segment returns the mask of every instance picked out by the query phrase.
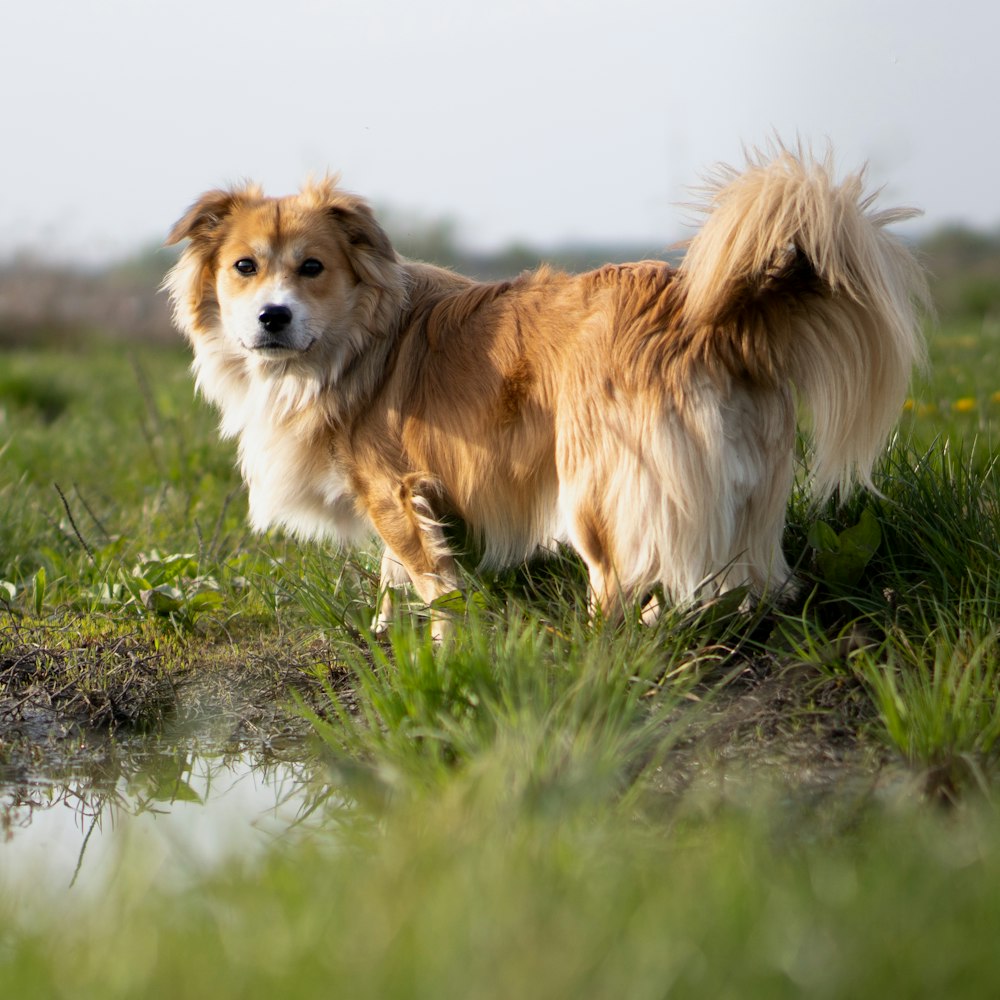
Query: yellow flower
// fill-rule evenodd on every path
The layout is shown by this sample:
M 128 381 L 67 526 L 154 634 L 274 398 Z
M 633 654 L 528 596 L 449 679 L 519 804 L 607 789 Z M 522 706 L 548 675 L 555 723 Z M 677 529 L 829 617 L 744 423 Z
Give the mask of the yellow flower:
M 977 405 L 975 398 L 971 397 L 964 397 L 954 401 L 953 408 L 956 412 L 967 413 L 974 411 Z
M 903 405 L 903 409 L 905 412 L 909 412 L 913 410 L 915 405 L 913 398 L 907 398 Z
M 1000 403 L 1000 389 L 991 395 L 991 401 L 995 403 Z

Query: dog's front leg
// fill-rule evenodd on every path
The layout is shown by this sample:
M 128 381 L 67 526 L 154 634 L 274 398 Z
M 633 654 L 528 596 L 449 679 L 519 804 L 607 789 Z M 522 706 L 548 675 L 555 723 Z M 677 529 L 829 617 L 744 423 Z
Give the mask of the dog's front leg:
M 457 568 L 440 523 L 436 518 L 433 504 L 441 492 L 434 479 L 412 474 L 394 483 L 377 484 L 369 489 L 365 498 L 367 510 L 374 526 L 387 546 L 382 562 L 382 584 L 411 582 L 421 598 L 429 605 L 436 599 L 458 588 Z M 447 613 L 432 608 L 431 617 L 431 633 L 435 641 L 444 641 L 452 624 Z M 381 623 L 387 624 L 391 614 L 391 597 L 387 591 L 383 596 L 376 627 Z

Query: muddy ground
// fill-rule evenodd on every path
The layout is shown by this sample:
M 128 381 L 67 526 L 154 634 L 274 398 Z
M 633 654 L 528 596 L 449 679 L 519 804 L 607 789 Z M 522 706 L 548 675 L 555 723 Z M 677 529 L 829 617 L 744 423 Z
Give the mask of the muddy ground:
M 149 739 L 180 744 L 196 737 L 222 749 L 309 757 L 310 726 L 301 707 L 328 714 L 330 689 L 350 707 L 351 675 L 338 661 L 336 649 L 316 639 L 272 638 L 240 642 L 171 640 L 148 628 L 87 635 L 77 621 L 32 626 L 11 618 L 0 627 L 0 778 L 13 783 L 33 773 L 57 774 Z M 877 782 L 891 758 L 873 736 L 873 709 L 862 688 L 849 677 L 772 655 L 735 655 L 693 695 L 677 740 L 660 770 L 662 789 L 670 796 L 682 793 L 701 773 L 729 768 L 768 770 L 796 787 L 819 788 L 843 781 Z

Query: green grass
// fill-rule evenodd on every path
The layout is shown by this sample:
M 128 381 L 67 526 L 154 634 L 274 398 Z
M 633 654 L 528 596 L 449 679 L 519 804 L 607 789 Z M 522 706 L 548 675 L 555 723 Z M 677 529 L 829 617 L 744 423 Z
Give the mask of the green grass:
M 128 611 L 137 616 L 175 612 L 173 619 L 186 626 L 207 612 L 244 613 L 257 594 L 247 583 L 273 559 L 294 558 L 295 548 L 280 542 L 263 546 L 249 536 L 245 523 L 246 506 L 231 450 L 216 442 L 214 414 L 196 400 L 183 351 L 96 343 L 82 344 L 76 352 L 12 350 L 3 355 L 6 377 L 0 381 L 0 503 L 8 513 L 0 522 L 0 579 L 12 584 L 20 595 L 51 609 L 69 607 L 93 613 Z M 35 403 L 35 395 L 56 392 L 65 404 L 55 417 Z M 36 386 L 35 393 L 5 391 L 10 384 Z M 225 593 L 225 610 L 209 591 Z M 147 597 L 144 609 L 142 592 L 163 590 Z M 43 573 L 41 592 L 36 577 Z
M 314 740 L 298 746 L 321 804 L 298 834 L 278 842 L 256 862 L 159 878 L 135 847 L 101 898 L 0 897 L 0 990 L 12 996 L 349 996 L 353 997 L 984 996 L 1000 984 L 994 939 L 1000 928 L 1000 827 L 994 811 L 999 770 L 1000 499 L 994 439 L 996 330 L 944 329 L 933 341 L 934 375 L 918 388 L 877 478 L 882 496 L 854 496 L 819 509 L 796 495 L 785 544 L 805 583 L 799 606 L 744 615 L 725 601 L 695 613 L 668 612 L 653 629 L 587 624 L 582 568 L 571 556 L 488 579 L 470 577 L 454 642 L 435 648 L 419 605 L 406 609 L 385 641 L 366 634 L 376 598 L 375 550 L 350 556 L 249 535 L 231 447 L 216 440 L 213 415 L 195 399 L 182 351 L 92 343 L 74 351 L 8 350 L 0 364 L 0 708 L 58 688 L 57 706 L 129 705 L 116 726 L 155 727 L 170 716 L 163 699 L 211 670 L 236 686 L 265 664 L 257 702 L 297 698 Z M 0 728 L 0 761 L 23 750 Z
M 929 340 L 929 370 L 917 379 L 902 422 L 905 433 L 913 435 L 925 446 L 937 435 L 969 441 L 978 436 L 995 434 L 1000 411 L 1000 323 L 994 318 L 954 321 L 935 329 Z
M 895 629 L 882 649 L 859 656 L 856 666 L 870 690 L 887 739 L 912 764 L 927 768 L 929 789 L 951 796 L 970 778 L 985 786 L 995 770 L 1000 742 L 1000 638 L 996 621 L 997 595 L 994 588 L 985 601 L 975 598 L 961 602 L 947 613 L 937 606 L 935 619 L 925 622 L 925 633 L 916 639 L 910 630 Z
M 995 816 L 974 809 L 949 816 L 906 808 L 880 810 L 848 797 L 803 809 L 760 781 L 739 793 L 706 790 L 697 805 L 667 823 L 644 817 L 632 802 L 627 817 L 604 786 L 553 784 L 526 795 L 518 776 L 526 764 L 514 748 L 497 748 L 471 772 L 461 772 L 445 787 L 383 807 L 377 825 L 335 812 L 312 834 L 279 846 L 251 866 L 236 862 L 181 886 L 165 886 L 143 864 L 140 843 L 121 859 L 121 876 L 100 899 L 65 899 L 54 913 L 43 901 L 0 899 L 0 922 L 21 927 L 15 938 L 7 934 L 0 975 L 8 995 L 21 997 L 314 996 L 458 998 L 561 997 L 979 997 L 992 995 L 1000 981 L 994 938 L 1000 929 L 1000 829 Z

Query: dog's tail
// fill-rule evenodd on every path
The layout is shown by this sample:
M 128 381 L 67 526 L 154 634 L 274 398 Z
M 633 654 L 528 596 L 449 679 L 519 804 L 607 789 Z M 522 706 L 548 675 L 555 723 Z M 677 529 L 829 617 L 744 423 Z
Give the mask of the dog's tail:
M 681 325 L 690 333 L 693 352 L 757 383 L 793 382 L 812 419 L 814 489 L 823 496 L 857 481 L 871 487 L 871 469 L 900 413 L 913 367 L 924 360 L 921 312 L 930 305 L 924 273 L 906 246 L 887 232 L 885 226 L 918 214 L 908 209 L 872 212 L 874 197 L 863 194 L 863 171 L 835 184 L 829 154 L 822 162 L 806 152 L 779 147 L 770 154 L 753 153 L 743 173 L 724 167 L 710 183 L 706 223 L 691 243 L 680 269 Z

